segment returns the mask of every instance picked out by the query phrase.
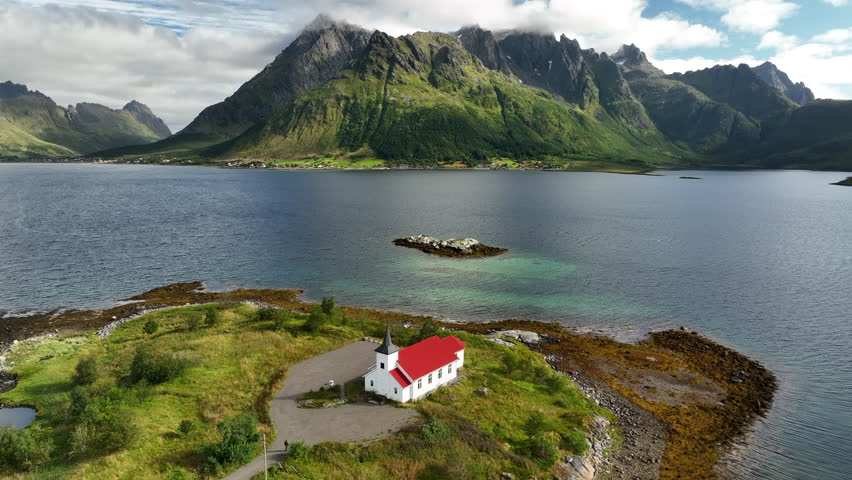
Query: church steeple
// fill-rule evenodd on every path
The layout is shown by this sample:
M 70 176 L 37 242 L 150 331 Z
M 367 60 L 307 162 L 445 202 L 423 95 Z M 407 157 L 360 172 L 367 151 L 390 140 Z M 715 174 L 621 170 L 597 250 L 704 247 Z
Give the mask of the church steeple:
M 399 351 L 400 350 L 397 346 L 393 344 L 390 332 L 389 323 L 386 328 L 385 337 L 383 342 L 380 346 L 375 349 L 375 352 L 386 355 L 389 355 Z

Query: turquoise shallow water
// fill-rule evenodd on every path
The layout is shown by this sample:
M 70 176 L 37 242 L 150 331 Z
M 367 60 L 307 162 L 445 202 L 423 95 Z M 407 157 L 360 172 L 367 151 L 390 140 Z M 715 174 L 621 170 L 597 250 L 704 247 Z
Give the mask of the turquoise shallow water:
M 686 325 L 762 361 L 781 378 L 776 404 L 732 467 L 743 479 L 846 479 L 852 471 L 852 295 L 852 188 L 827 185 L 848 173 L 800 172 L 667 172 L 661 177 L 581 173 L 400 171 L 390 172 L 272 172 L 170 167 L 0 164 L 0 310 L 11 313 L 103 306 L 146 289 L 176 281 L 204 280 L 211 289 L 244 286 L 305 288 L 308 299 L 333 294 L 339 302 L 434 315 L 451 320 L 474 321 L 514 318 L 553 320 L 584 328 L 665 328 Z M 420 233 L 444 237 L 470 236 L 511 250 L 504 256 L 469 261 L 439 258 L 392 245 L 392 238 Z M 704 177 L 697 181 L 679 180 L 680 174 Z

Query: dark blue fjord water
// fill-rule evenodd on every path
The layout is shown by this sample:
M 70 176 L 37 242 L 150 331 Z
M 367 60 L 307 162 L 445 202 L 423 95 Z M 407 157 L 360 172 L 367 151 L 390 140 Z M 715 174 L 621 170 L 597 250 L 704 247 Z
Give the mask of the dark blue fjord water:
M 0 169 L 0 310 L 16 314 L 60 308 L 99 307 L 149 288 L 176 281 L 205 280 L 210 288 L 245 286 L 306 288 L 309 299 L 333 294 L 339 302 L 431 314 L 453 320 L 486 320 L 511 318 L 554 319 L 580 327 L 653 329 L 686 325 L 762 361 L 780 377 L 781 388 L 769 417 L 757 425 L 749 447 L 738 453 L 734 470 L 744 479 L 849 479 L 852 469 L 852 188 L 827 185 L 847 174 L 806 172 L 667 172 L 661 177 L 584 173 L 398 171 L 390 172 L 280 172 L 171 167 L 1 164 Z M 442 236 L 471 236 L 512 250 L 505 257 L 468 261 L 437 258 L 391 245 L 392 238 L 420 233 Z M 677 179 L 683 174 L 704 177 L 700 180 Z

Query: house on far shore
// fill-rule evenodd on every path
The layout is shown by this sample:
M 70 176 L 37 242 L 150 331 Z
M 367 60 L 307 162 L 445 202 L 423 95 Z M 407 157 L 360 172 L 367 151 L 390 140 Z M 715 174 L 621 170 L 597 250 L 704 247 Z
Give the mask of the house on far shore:
M 456 378 L 458 370 L 463 366 L 465 343 L 455 336 L 441 338 L 436 335 L 402 349 L 393 344 L 388 325 L 383 343 L 376 349 L 376 364 L 364 375 L 365 383 L 365 390 L 402 403 L 418 399 Z

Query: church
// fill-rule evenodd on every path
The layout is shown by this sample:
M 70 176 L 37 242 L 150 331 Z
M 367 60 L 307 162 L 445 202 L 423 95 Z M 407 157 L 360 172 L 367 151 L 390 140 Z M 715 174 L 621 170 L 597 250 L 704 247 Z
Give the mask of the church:
M 417 399 L 431 392 L 456 378 L 458 370 L 463 366 L 465 343 L 455 336 L 441 338 L 436 335 L 402 349 L 393 344 L 388 326 L 383 343 L 376 350 L 376 364 L 364 375 L 366 391 L 372 392 L 398 402 L 403 403 Z

